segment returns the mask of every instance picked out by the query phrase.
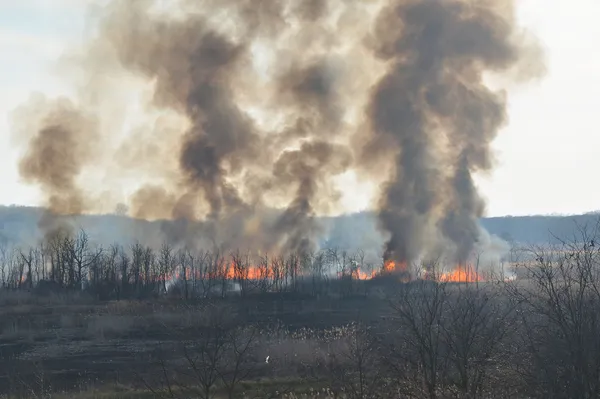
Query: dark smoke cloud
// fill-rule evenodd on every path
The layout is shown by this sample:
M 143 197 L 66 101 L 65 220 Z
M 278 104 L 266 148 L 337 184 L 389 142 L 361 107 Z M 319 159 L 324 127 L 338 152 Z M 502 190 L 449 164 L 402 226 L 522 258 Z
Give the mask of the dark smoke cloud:
M 326 184 L 321 175 L 325 171 L 335 174 L 345 171 L 351 164 L 351 153 L 347 148 L 325 141 L 329 137 L 335 136 L 338 132 L 342 114 L 340 101 L 336 92 L 335 70 L 324 60 L 301 68 L 294 66 L 279 80 L 278 84 L 282 99 L 297 105 L 301 112 L 294 128 L 287 132 L 297 137 L 312 138 L 312 141 L 304 142 L 299 149 L 283 151 L 275 163 L 273 169 L 273 179 L 268 183 L 297 193 L 274 226 L 273 237 L 287 237 L 282 249 L 287 252 L 306 252 L 316 249 L 316 238 L 322 230 L 316 221 L 316 215 L 312 201 L 320 191 L 326 191 Z M 313 14 L 320 10 L 313 5 L 306 12 Z M 319 134 L 315 137 L 309 137 L 315 132 Z
M 472 173 L 492 167 L 490 144 L 506 120 L 504 94 L 492 92 L 484 83 L 484 73 L 508 70 L 518 61 L 522 51 L 515 39 L 514 5 L 509 1 L 496 2 L 438 1 L 403 1 L 393 1 L 379 16 L 373 50 L 378 57 L 390 64 L 389 70 L 375 87 L 368 114 L 375 135 L 363 154 L 363 159 L 379 157 L 383 146 L 377 141 L 394 142 L 395 175 L 385 186 L 379 204 L 381 225 L 391 236 L 385 247 L 387 257 L 410 261 L 421 255 L 433 229 L 437 229 L 456 246 L 456 261 L 463 261 L 467 259 L 479 235 L 477 220 L 483 215 L 484 207 L 473 182 Z
M 327 64 L 326 60 L 320 60 L 301 69 L 294 65 L 279 81 L 281 99 L 297 105 L 302 112 L 296 126 L 310 127 L 310 129 L 302 128 L 297 131 L 298 136 L 303 136 L 310 132 L 318 131 L 323 135 L 331 135 L 335 134 L 343 114 L 340 101 L 336 92 L 336 88 L 339 83 L 335 81 L 337 70 L 331 65 Z
M 274 237 L 287 237 L 286 243 L 283 248 L 288 251 L 308 251 L 316 249 L 314 240 L 320 230 L 315 220 L 317 216 L 310 202 L 322 185 L 319 175 L 319 171 L 327 168 L 339 171 L 345 170 L 350 164 L 350 155 L 346 149 L 337 147 L 325 142 L 314 142 L 305 144 L 299 150 L 284 152 L 274 166 L 274 176 L 280 185 L 284 185 L 286 181 L 296 185 L 296 195 L 283 214 L 277 221 L 274 227 Z
M 185 113 L 190 119 L 192 126 L 184 136 L 179 156 L 180 168 L 184 176 L 184 194 L 178 201 L 173 218 L 194 216 L 193 203 L 188 202 L 185 194 L 203 195 L 209 205 L 209 217 L 216 220 L 223 212 L 241 205 L 237 190 L 226 182 L 225 162 L 229 160 L 229 165 L 234 170 L 242 166 L 246 158 L 258 156 L 257 145 L 259 141 L 251 121 L 238 108 L 232 98 L 232 88 L 228 86 L 231 74 L 245 49 L 210 29 L 204 19 L 192 17 L 180 23 L 151 19 L 142 8 L 122 10 L 125 16 L 119 14 L 106 20 L 104 32 L 117 51 L 119 58 L 125 67 L 156 80 L 154 103 L 160 107 L 169 107 Z M 136 212 L 144 212 L 145 203 Z
M 171 109 L 186 115 L 191 125 L 182 136 L 159 138 L 164 141 L 178 140 L 178 153 L 180 176 L 175 188 L 170 191 L 155 185 L 142 187 L 133 197 L 133 214 L 142 217 L 166 212 L 176 223 L 165 226 L 166 235 L 177 242 L 190 235 L 190 225 L 182 221 L 203 219 L 202 226 L 195 229 L 215 238 L 226 231 L 229 235 L 223 239 L 232 245 L 256 243 L 255 235 L 263 236 L 258 243 L 266 249 L 281 248 L 291 251 L 314 249 L 314 233 L 319 230 L 314 220 L 315 212 L 313 204 L 322 189 L 330 185 L 328 179 L 331 175 L 343 172 L 350 164 L 348 148 L 335 151 L 336 146 L 327 139 L 335 135 L 343 115 L 335 87 L 343 81 L 325 56 L 302 57 L 298 49 L 285 48 L 298 60 L 277 70 L 274 82 L 264 85 L 265 94 L 272 93 L 272 104 L 287 113 L 284 123 L 262 132 L 237 102 L 244 93 L 244 86 L 253 76 L 249 66 L 253 41 L 260 38 L 273 41 L 295 20 L 320 29 L 317 23 L 327 9 L 325 2 L 293 2 L 284 7 L 282 2 L 248 2 L 208 2 L 200 3 L 197 8 L 230 9 L 241 35 L 229 35 L 209 20 L 209 12 L 186 14 L 184 18 L 170 18 L 152 14 L 147 2 L 113 2 L 106 12 L 101 25 L 101 37 L 113 47 L 120 62 L 126 69 L 155 81 L 153 101 L 155 107 Z M 264 221 L 246 230 L 244 223 L 264 211 L 263 197 L 254 193 L 244 197 L 240 186 L 231 181 L 243 175 L 243 185 L 282 194 L 287 207 L 280 217 L 266 225 Z M 315 32 L 305 29 L 309 36 Z
M 51 102 L 43 97 L 34 96 L 29 103 L 17 110 L 14 115 L 15 132 L 19 140 L 28 140 L 28 146 L 18 166 L 20 174 L 25 182 L 39 185 L 44 195 L 46 211 L 40 221 L 40 227 L 44 234 L 52 234 L 57 231 L 70 228 L 64 216 L 79 215 L 87 210 L 89 200 L 78 182 L 83 165 L 94 160 L 94 146 L 98 136 L 98 125 L 92 117 L 86 115 L 68 99 L 61 98 Z
M 28 150 L 22 161 L 21 175 L 44 190 L 49 208 L 61 213 L 92 212 L 98 199 L 86 194 L 80 178 L 86 171 L 103 168 L 91 159 L 104 148 L 92 142 L 118 142 L 109 169 L 112 174 L 131 174 L 143 183 L 126 202 L 131 216 L 149 219 L 166 218 L 162 232 L 171 243 L 186 245 L 223 245 L 273 251 L 310 251 L 323 231 L 317 220 L 320 212 L 337 209 L 341 193 L 333 186 L 333 178 L 353 168 L 377 183 L 390 174 L 377 204 L 381 228 L 391 235 L 386 245 L 386 256 L 409 261 L 420 255 L 439 234 L 454 243 L 457 258 L 464 259 L 480 237 L 476 222 L 485 209 L 473 182 L 473 172 L 492 168 L 489 145 L 506 119 L 504 97 L 483 85 L 484 71 L 501 72 L 515 67 L 524 51 L 516 44 L 512 2 L 422 1 L 284 0 L 174 0 L 167 14 L 148 0 L 113 0 L 102 10 L 96 37 L 80 51 L 83 69 L 93 67 L 89 74 L 93 95 L 81 88 L 82 98 L 93 98 L 96 105 L 116 96 L 102 92 L 103 70 L 113 73 L 117 65 L 122 74 L 153 84 L 146 111 L 172 112 L 186 119 L 179 126 L 163 115 L 131 129 L 126 140 L 110 129 L 98 130 L 89 116 L 94 107 L 68 105 L 32 110 L 27 115 L 43 115 L 43 123 L 29 129 Z M 260 48 L 268 62 L 257 73 L 256 55 Z M 253 107 L 265 113 L 256 118 Z

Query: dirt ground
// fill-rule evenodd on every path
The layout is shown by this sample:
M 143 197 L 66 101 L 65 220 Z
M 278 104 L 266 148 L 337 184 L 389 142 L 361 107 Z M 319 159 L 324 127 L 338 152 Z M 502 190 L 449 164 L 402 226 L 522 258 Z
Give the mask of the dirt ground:
M 78 298 L 36 298 L 25 296 L 5 302 L 0 308 L 0 394 L 43 391 L 66 392 L 83 392 L 95 387 L 116 387 L 123 386 L 144 388 L 144 377 L 157 373 L 156 366 L 151 359 L 158 347 L 165 353 L 175 353 L 174 349 L 184 341 L 193 341 L 195 337 L 194 321 L 202 304 L 168 300 L 141 302 L 128 301 L 105 303 L 90 303 Z M 384 301 L 366 297 L 333 299 L 267 297 L 247 299 L 234 298 L 221 300 L 243 320 L 263 326 L 276 326 L 291 331 L 302 329 L 321 330 L 343 325 L 359 319 L 374 323 L 383 313 Z M 275 372 L 262 364 L 263 371 L 257 380 L 282 379 L 294 379 L 295 370 L 283 367 Z M 274 348 L 273 344 L 264 342 L 266 347 Z M 121 392 L 118 397 L 127 397 Z

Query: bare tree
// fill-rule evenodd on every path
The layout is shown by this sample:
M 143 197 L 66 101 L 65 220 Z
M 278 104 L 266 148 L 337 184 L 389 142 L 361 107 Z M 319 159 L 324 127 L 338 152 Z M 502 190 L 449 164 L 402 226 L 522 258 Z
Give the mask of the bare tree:
M 166 358 L 165 351 L 160 354 L 158 359 L 162 372 L 162 385 L 167 387 L 166 393 L 160 393 L 164 397 L 188 397 L 192 393 L 203 399 L 216 398 L 221 387 L 227 393 L 227 397 L 234 398 L 241 381 L 250 376 L 255 367 L 256 363 L 253 358 L 253 350 L 258 338 L 258 330 L 252 326 L 243 326 L 237 322 L 230 308 L 212 304 L 207 304 L 198 315 L 196 328 L 199 333 L 194 340 L 190 342 L 180 337 L 176 342 L 183 342 L 180 346 L 180 352 L 183 362 L 170 361 Z M 154 392 L 159 394 L 148 379 L 144 379 L 145 384 Z
M 202 267 L 202 277 L 203 293 L 204 297 L 211 296 L 217 290 L 219 290 L 221 296 L 224 296 L 226 291 L 227 275 L 228 270 L 225 259 L 220 249 L 216 248 L 214 250 L 205 252 L 201 259 Z
M 8 246 L 7 242 L 3 239 L 0 243 L 0 275 L 2 286 L 2 288 L 7 288 L 7 275 L 11 269 L 12 259 L 12 250 Z
M 387 389 L 386 381 L 384 377 L 378 345 L 371 329 L 363 325 L 354 323 L 344 328 L 346 333 L 342 340 L 342 345 L 327 353 L 327 373 L 330 380 L 330 385 L 337 396 L 344 394 L 347 399 L 388 398 L 390 393 Z
M 122 248 L 119 248 L 119 269 L 120 281 L 118 285 L 117 300 L 129 294 L 129 270 L 130 260 L 128 256 Z
M 327 278 L 326 269 L 326 251 L 319 251 L 317 254 L 313 255 L 312 268 L 311 267 L 312 290 L 312 295 L 323 295 L 324 284 Z
M 143 264 L 143 260 L 145 252 L 143 245 L 137 240 L 131 247 L 131 252 L 132 256 L 131 261 L 131 267 L 130 272 L 133 277 L 133 287 L 135 291 L 136 296 L 141 296 L 141 291 L 145 276 L 142 275 Z
M 178 261 L 179 267 L 181 271 L 180 275 L 183 288 L 182 293 L 185 300 L 189 300 L 189 290 L 188 279 L 191 268 L 188 265 L 188 261 L 193 261 L 193 257 L 187 249 L 182 249 L 178 251 Z
M 101 282 L 97 286 L 97 291 L 98 299 L 103 298 L 112 298 L 113 295 L 119 296 L 119 290 L 120 282 L 118 277 L 119 275 L 119 263 L 120 249 L 117 244 L 113 244 L 104 255 L 103 267 L 101 271 Z
M 199 386 L 201 390 L 200 397 L 206 399 L 213 398 L 216 385 L 220 378 L 219 369 L 226 350 L 227 342 L 227 328 L 224 320 L 225 316 L 221 309 L 213 309 L 208 310 L 205 316 L 206 318 L 205 323 L 199 336 L 192 344 L 183 346 L 183 354 L 187 364 L 191 370 L 193 379 Z
M 19 277 L 19 288 L 21 288 L 23 282 L 29 289 L 33 288 L 33 274 L 32 272 L 34 260 L 34 252 L 32 247 L 26 254 L 21 249 L 19 252 L 23 266 L 19 266 L 21 271 Z M 25 271 L 25 276 L 23 276 L 23 271 Z
M 155 290 L 157 281 L 156 276 L 156 256 L 152 248 L 147 246 L 144 249 L 142 256 L 142 279 L 145 290 L 146 295 Z
M 448 295 L 446 283 L 429 283 L 424 280 L 405 286 L 394 296 L 390 302 L 394 315 L 388 337 L 389 342 L 387 363 L 396 377 L 400 392 L 405 395 L 415 397 L 428 397 L 432 399 L 439 397 L 443 375 L 446 370 L 442 343 L 443 329 L 441 325 L 443 312 L 446 310 Z
M 482 398 L 489 397 L 501 389 L 504 395 L 507 391 L 507 382 L 497 381 L 503 377 L 496 372 L 505 365 L 503 361 L 507 356 L 503 346 L 509 344 L 507 338 L 513 338 L 511 335 L 516 326 L 516 303 L 508 297 L 502 285 L 487 286 L 479 288 L 472 285 L 458 286 L 449 293 L 441 323 L 442 333 L 441 338 L 447 363 L 447 380 L 443 383 L 451 389 L 459 392 L 461 397 L 470 398 Z
M 258 265 L 257 287 L 260 293 L 264 293 L 269 291 L 272 287 L 274 274 L 271 268 L 270 258 L 267 253 L 259 258 Z
M 300 257 L 299 253 L 289 253 L 285 260 L 284 267 L 285 272 L 284 275 L 284 279 L 286 288 L 290 289 L 294 292 L 298 292 L 298 280 L 300 273 L 301 268 Z
M 158 263 L 159 265 L 160 280 L 162 284 L 162 291 L 165 292 L 167 291 L 166 284 L 167 280 L 169 280 L 173 278 L 172 274 L 175 261 L 174 251 L 172 246 L 165 242 L 164 242 L 161 247 Z
M 271 269 L 273 273 L 273 277 L 274 287 L 277 292 L 283 292 L 287 286 L 286 282 L 285 263 L 286 265 L 285 259 L 283 255 L 279 255 L 271 258 Z
M 249 258 L 248 254 L 241 254 L 239 250 L 236 251 L 231 253 L 231 263 L 233 274 L 234 275 L 228 276 L 230 278 L 238 284 L 240 288 L 240 293 L 243 297 L 245 295 L 248 287 L 250 268 Z
M 227 343 L 224 358 L 220 362 L 222 366 L 216 369 L 220 378 L 227 391 L 228 398 L 235 398 L 236 390 L 240 382 L 250 377 L 256 366 L 256 360 L 253 355 L 258 336 L 258 328 L 252 325 L 244 326 L 232 325 L 227 330 Z
M 524 343 L 528 364 L 523 365 L 520 370 L 528 386 L 532 387 L 547 397 L 562 397 L 595 398 L 600 396 L 600 338 L 600 249 L 598 245 L 600 226 L 598 222 L 593 226 L 578 225 L 575 235 L 569 240 L 558 240 L 559 244 L 550 248 L 535 247 L 528 250 L 533 261 L 520 264 L 529 278 L 527 282 L 514 286 L 513 293 L 522 303 L 521 314 L 522 332 L 527 338 Z
M 98 260 L 102 252 L 101 248 L 93 252 L 90 250 L 89 235 L 81 228 L 78 234 L 71 242 L 70 250 L 72 251 L 71 258 L 76 268 L 76 272 L 75 283 L 79 289 L 82 289 L 82 284 L 83 284 L 90 265 Z
M 34 249 L 35 265 L 36 282 L 46 279 L 46 253 L 43 241 L 39 246 Z

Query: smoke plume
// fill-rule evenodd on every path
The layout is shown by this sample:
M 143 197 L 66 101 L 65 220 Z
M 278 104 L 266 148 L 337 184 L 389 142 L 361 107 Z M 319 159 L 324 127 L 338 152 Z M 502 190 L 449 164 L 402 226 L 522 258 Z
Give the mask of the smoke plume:
M 385 247 L 386 257 L 407 262 L 421 255 L 438 239 L 450 240 L 458 259 L 466 258 L 479 238 L 477 221 L 485 209 L 473 181 L 473 174 L 493 167 L 490 144 L 506 120 L 505 97 L 484 84 L 485 73 L 511 71 L 522 58 L 512 1 L 422 0 L 373 1 L 339 0 L 308 1 L 296 0 L 182 0 L 169 2 L 170 8 L 151 0 L 111 0 L 100 12 L 95 36 L 70 58 L 85 78 L 77 87 L 78 101 L 61 100 L 23 107 L 15 117 L 15 133 L 27 147 L 19 167 L 23 179 L 42 188 L 49 210 L 57 215 L 94 212 L 123 203 L 132 217 L 164 220 L 163 233 L 170 242 L 188 245 L 222 245 L 272 251 L 309 251 L 315 249 L 323 228 L 317 221 L 317 215 L 338 210 L 342 191 L 333 181 L 349 170 L 382 186 L 376 202 L 381 227 L 390 236 Z M 143 85 L 141 106 L 144 119 L 111 116 L 120 108 L 133 112 L 134 106 L 117 94 L 119 83 Z
M 380 152 L 391 144 L 394 167 L 392 179 L 385 184 L 379 203 L 379 218 L 382 227 L 391 234 L 386 246 L 386 257 L 409 262 L 420 255 L 436 231 L 454 244 L 456 261 L 466 261 L 478 239 L 478 219 L 483 215 L 484 205 L 473 182 L 473 173 L 492 168 L 490 144 L 506 120 L 505 98 L 503 92 L 494 92 L 484 84 L 485 73 L 510 70 L 519 60 L 524 49 L 520 48 L 515 24 L 514 5 L 511 1 L 393 1 L 379 15 L 372 46 L 374 54 L 389 65 L 387 72 L 376 85 L 367 112 L 373 132 L 362 156 L 366 160 L 382 156 Z
M 29 105 L 16 111 L 28 114 L 31 109 L 36 110 L 32 119 L 18 118 L 24 124 L 17 127 L 15 132 L 20 140 L 28 140 L 28 146 L 18 166 L 22 178 L 27 182 L 39 185 L 46 196 L 46 209 L 40 221 L 40 226 L 45 233 L 52 234 L 70 228 L 63 217 L 77 215 L 85 211 L 89 201 L 78 183 L 80 173 L 85 164 L 93 160 L 93 141 L 98 140 L 96 122 L 93 118 L 82 113 L 75 104 L 64 97 L 51 102 L 42 96 L 32 96 Z

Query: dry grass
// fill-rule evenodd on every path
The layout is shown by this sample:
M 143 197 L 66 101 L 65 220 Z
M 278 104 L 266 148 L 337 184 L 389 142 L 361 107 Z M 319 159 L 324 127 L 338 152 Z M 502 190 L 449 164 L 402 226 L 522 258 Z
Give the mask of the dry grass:
M 241 398 L 269 398 L 292 399 L 332 399 L 335 397 L 329 388 L 317 383 L 310 385 L 305 381 L 301 379 L 289 380 L 291 379 L 281 379 L 279 380 L 268 380 L 245 382 L 241 384 L 243 391 Z M 151 391 L 146 389 L 138 389 L 121 385 L 115 385 L 107 387 L 84 389 L 74 392 L 52 394 L 52 399 L 154 399 L 158 397 L 169 398 L 168 392 L 160 390 Z M 199 396 L 191 388 L 184 393 L 173 387 L 173 392 L 178 399 L 190 398 L 195 398 Z M 228 395 L 217 392 L 214 399 L 225 399 Z M 17 396 L 0 396 L 3 399 L 17 399 Z M 25 399 L 22 395 L 18 399 Z M 32 395 L 31 398 L 37 397 Z
M 26 305 L 32 305 L 36 307 L 43 306 L 64 306 L 68 305 L 70 306 L 75 303 L 80 304 L 89 304 L 93 303 L 92 299 L 87 295 L 80 292 L 76 292 L 65 294 L 52 293 L 44 296 L 36 295 L 28 291 L 22 290 L 15 291 L 7 290 L 0 290 L 0 306 L 5 307 L 16 307 Z
M 0 293 L 0 339 L 5 342 L 46 340 L 50 334 L 57 339 L 69 337 L 75 334 L 87 340 L 103 340 L 115 338 L 124 338 L 130 335 L 133 331 L 141 329 L 191 326 L 197 318 L 197 312 L 173 308 L 167 303 L 148 303 L 136 301 L 125 301 L 96 304 L 89 302 L 80 303 L 78 299 L 70 299 L 59 296 L 52 296 L 41 298 L 27 292 L 10 292 Z
M 15 305 L 0 310 L 0 331 L 2 343 L 20 348 L 22 343 L 28 342 L 17 354 L 21 362 L 36 361 L 43 362 L 64 357 L 65 362 L 60 365 L 66 370 L 82 366 L 78 363 L 74 366 L 68 363 L 72 354 L 76 363 L 83 354 L 93 361 L 95 355 L 101 359 L 98 364 L 105 361 L 102 357 L 104 352 L 130 350 L 134 353 L 145 353 L 146 340 L 153 343 L 165 336 L 171 340 L 180 333 L 184 338 L 203 322 L 203 306 L 191 304 L 183 305 L 165 301 L 146 302 L 140 301 L 126 301 L 97 304 L 92 303 L 76 304 L 62 301 L 58 298 L 43 304 L 37 304 L 27 295 L 13 297 Z M 261 379 L 240 383 L 240 392 L 245 392 L 247 398 L 331 398 L 322 383 L 312 378 L 309 382 L 299 379 L 299 364 L 306 364 L 332 350 L 345 333 L 334 329 L 324 332 L 327 337 L 316 336 L 309 330 L 297 330 L 293 333 L 278 328 L 262 336 L 258 343 L 263 360 L 268 354 L 271 359 L 268 367 L 261 363 L 259 367 L 265 371 Z M 70 388 L 61 385 L 63 380 L 49 380 L 53 378 L 59 379 L 63 370 L 53 365 L 43 370 L 49 377 L 47 389 L 73 389 L 73 392 L 52 394 L 52 398 L 110 399 L 115 398 L 153 398 L 158 396 L 149 391 L 119 386 L 102 386 L 111 381 L 126 383 L 136 383 L 135 378 L 127 374 L 128 370 L 117 378 L 103 374 L 99 377 L 92 373 L 82 379 L 100 384 L 98 389 L 81 380 Z M 123 362 L 118 351 L 114 358 L 121 368 Z
M 134 320 L 131 316 L 109 315 L 98 314 L 92 316 L 87 319 L 87 335 L 92 338 L 103 340 L 109 338 L 118 338 L 126 335 L 134 328 Z

